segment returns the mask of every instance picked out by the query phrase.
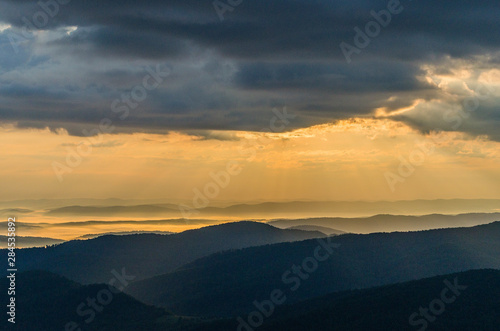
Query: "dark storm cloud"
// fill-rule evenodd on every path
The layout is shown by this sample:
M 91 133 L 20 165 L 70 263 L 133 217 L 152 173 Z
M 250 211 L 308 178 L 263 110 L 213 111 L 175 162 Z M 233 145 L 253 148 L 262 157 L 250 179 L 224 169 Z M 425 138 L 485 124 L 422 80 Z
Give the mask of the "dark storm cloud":
M 100 27 L 93 29 L 79 29 L 70 35 L 53 42 L 49 45 L 61 47 L 63 51 L 68 50 L 74 53 L 75 51 L 80 52 L 80 56 L 94 56 L 98 55 L 103 56 L 130 58 L 156 59 L 169 58 L 176 58 L 183 54 L 187 53 L 187 46 L 185 41 L 165 35 L 152 33 L 148 34 L 140 31 L 129 31 L 125 33 L 118 28 L 114 27 Z
M 265 63 L 254 63 L 242 65 L 235 78 L 237 84 L 244 88 L 257 89 L 304 89 L 321 90 L 336 93 L 355 93 L 389 91 L 400 91 L 417 90 L 430 87 L 419 82 L 415 76 L 423 74 L 419 68 L 411 64 L 395 63 L 390 64 L 382 61 L 373 61 L 347 66 L 343 63 L 318 64 L 310 63 L 273 64 Z
M 438 97 L 435 87 L 422 80 L 422 64 L 437 62 L 448 56 L 466 61 L 485 54 L 491 55 L 489 66 L 495 66 L 500 48 L 500 8 L 497 1 L 431 0 L 401 1 L 401 12 L 393 15 L 389 24 L 347 63 L 339 45 L 344 42 L 354 45 L 355 27 L 364 28 L 366 23 L 375 20 L 371 13 L 385 9 L 391 0 L 315 0 L 275 0 L 244 0 L 231 11 L 224 12 L 222 22 L 211 0 L 82 1 L 73 0 L 63 5 L 48 7 L 54 13 L 44 22 L 35 22 L 42 7 L 36 1 L 18 0 L 1 0 L 0 22 L 14 26 L 0 33 L 0 114 L 4 120 L 16 122 L 21 126 L 65 127 L 74 135 L 101 118 L 110 116 L 110 105 L 113 100 L 134 87 L 141 78 L 143 65 L 169 62 L 176 70 L 157 90 L 149 92 L 148 97 L 126 120 L 116 122 L 117 132 L 139 131 L 154 132 L 172 129 L 213 129 L 258 130 L 267 123 L 271 108 L 286 105 L 298 115 L 291 128 L 342 118 L 369 114 L 381 106 L 391 110 L 410 105 L 416 99 L 427 100 Z M 493 105 L 490 111 L 472 117 L 473 121 L 460 129 L 475 133 L 492 133 L 490 127 L 478 125 L 484 121 L 498 124 L 498 111 Z M 21 32 L 29 21 L 50 34 L 23 39 Z M 413 118 L 404 120 L 425 130 L 431 125 L 426 120 Z M 8 41 L 14 35 L 22 39 L 15 55 Z M 87 74 L 72 71 L 73 65 L 80 65 Z M 13 74 L 32 77 L 18 82 Z M 64 28 L 78 26 L 77 30 L 65 33 Z M 46 4 L 55 4 L 55 0 L 41 0 Z
M 63 26 L 101 27 L 86 36 L 79 36 L 80 40 L 92 44 L 98 49 L 117 44 L 124 48 L 128 44 L 132 53 L 147 46 L 142 52 L 136 52 L 137 56 L 158 56 L 158 52 L 165 49 L 165 39 L 190 41 L 200 46 L 213 48 L 229 56 L 248 58 L 262 57 L 295 56 L 342 58 L 339 46 L 340 41 L 352 42 L 355 26 L 363 27 L 368 21 L 373 20 L 370 10 L 378 11 L 387 7 L 388 1 L 305 1 L 276 0 L 271 2 L 260 0 L 244 1 L 232 11 L 225 12 L 224 21 L 220 22 L 211 1 L 114 1 L 106 0 L 95 2 L 73 0 L 66 5 L 60 5 L 58 13 L 46 25 L 47 29 Z M 400 14 L 394 15 L 388 27 L 384 28 L 370 53 L 387 57 L 408 55 L 417 57 L 443 53 L 448 54 L 464 55 L 477 52 L 477 47 L 495 48 L 499 45 L 500 37 L 496 32 L 500 26 L 498 1 L 489 0 L 478 3 L 470 1 L 400 1 L 404 9 Z M 4 9 L 0 14 L 0 19 L 15 26 L 23 26 L 22 16 L 33 20 L 33 14 L 41 10 L 35 1 L 3 0 Z M 77 37 L 66 41 L 70 47 Z M 163 56 L 168 57 L 171 52 L 165 51 Z

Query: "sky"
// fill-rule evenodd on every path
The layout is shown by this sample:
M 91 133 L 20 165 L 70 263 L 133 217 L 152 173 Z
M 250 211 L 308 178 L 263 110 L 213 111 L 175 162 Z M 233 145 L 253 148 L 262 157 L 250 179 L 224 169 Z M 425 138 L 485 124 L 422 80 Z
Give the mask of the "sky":
M 59 198 L 108 197 L 191 201 L 199 192 L 213 201 L 352 200 L 392 200 L 454 198 L 500 198 L 500 69 L 500 8 L 497 1 L 359 1 L 320 0 L 142 1 L 47 1 L 0 0 L 0 162 L 1 200 Z

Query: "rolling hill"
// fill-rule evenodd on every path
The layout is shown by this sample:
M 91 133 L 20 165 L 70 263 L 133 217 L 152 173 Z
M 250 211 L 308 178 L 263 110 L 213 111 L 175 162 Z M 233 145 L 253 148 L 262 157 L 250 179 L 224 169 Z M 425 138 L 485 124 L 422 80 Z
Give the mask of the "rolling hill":
M 327 235 L 336 235 L 345 234 L 346 232 L 334 229 L 328 227 L 311 225 L 297 225 L 299 226 L 294 226 L 286 228 L 287 229 L 291 229 L 307 231 L 318 231 L 323 233 Z
M 310 240 L 256 247 L 214 254 L 186 265 L 170 273 L 137 282 L 128 287 L 126 291 L 143 302 L 165 307 L 181 315 L 221 316 L 235 316 L 251 310 L 253 301 L 266 299 L 274 289 L 281 289 L 288 297 L 288 304 L 338 291 L 367 288 L 474 269 L 489 268 L 500 268 L 500 221 L 495 223 L 468 228 L 444 229 L 405 233 L 381 233 L 365 235 L 346 234 L 330 238 L 333 245 L 326 260 L 320 262 L 317 249 L 324 258 L 326 241 Z
M 109 278 L 111 270 L 120 270 L 124 268 L 138 279 L 146 278 L 172 271 L 185 264 L 207 255 L 221 251 L 282 242 L 288 242 L 320 237 L 324 237 L 323 233 L 297 230 L 282 230 L 263 223 L 249 222 L 239 222 L 207 227 L 175 234 L 164 235 L 154 234 L 137 234 L 125 236 L 103 236 L 88 240 L 73 240 L 53 247 L 24 249 L 16 251 L 19 268 L 24 271 L 33 270 L 45 270 L 57 273 L 77 282 L 84 284 L 106 282 Z
M 43 331 L 68 330 L 95 331 L 100 330 L 146 331 L 153 330 L 167 330 L 166 326 L 173 316 L 164 310 L 143 304 L 131 297 L 106 284 L 96 284 L 83 286 L 58 275 L 43 271 L 32 271 L 16 274 L 16 314 L 15 325 L 7 322 L 7 318 L 2 318 L 0 325 L 1 330 Z M 2 301 L 6 306 L 9 299 L 6 291 L 2 291 Z M 8 289 L 8 279 L 4 278 L 0 280 L 2 288 Z M 94 299 L 94 303 L 87 301 Z
M 262 304 L 258 310 L 255 306 L 251 313 L 228 319 L 207 319 L 174 315 L 168 311 L 141 303 L 107 284 L 97 284 L 84 286 L 52 273 L 41 271 L 19 272 L 15 281 L 19 284 L 16 295 L 16 330 L 36 331 L 71 330 L 94 331 L 116 330 L 125 331 L 234 331 L 252 331 L 256 330 L 271 331 L 322 331 L 326 330 L 353 331 L 407 331 L 427 329 L 449 331 L 497 331 L 500 320 L 497 308 L 500 303 L 500 270 L 483 269 L 463 272 L 361 290 L 347 291 L 330 294 L 289 305 L 286 298 L 276 305 Z M 9 331 L 13 325 L 2 319 L 0 329 Z M 8 279 L 1 279 L 0 286 L 8 288 Z M 2 302 L 6 303 L 8 299 L 5 292 L 2 296 Z
M 427 329 L 445 331 L 496 331 L 500 322 L 500 315 L 496 309 L 500 304 L 500 270 L 472 270 L 466 272 L 446 275 L 369 289 L 336 293 L 291 305 L 276 306 L 272 314 L 269 306 L 263 309 L 270 317 L 264 317 L 262 325 L 257 328 L 263 331 L 322 331 L 327 330 L 350 331 L 415 331 Z M 201 331 L 213 331 L 238 330 L 249 331 L 253 329 L 248 323 L 248 316 L 243 316 L 241 320 L 227 320 L 206 324 L 195 329 Z M 427 309 L 428 318 L 421 314 L 420 308 Z M 458 295 L 453 292 L 451 288 L 457 290 Z M 455 289 L 455 280 L 459 286 Z M 444 301 L 442 295 L 445 290 Z M 249 327 L 245 327 L 245 322 Z

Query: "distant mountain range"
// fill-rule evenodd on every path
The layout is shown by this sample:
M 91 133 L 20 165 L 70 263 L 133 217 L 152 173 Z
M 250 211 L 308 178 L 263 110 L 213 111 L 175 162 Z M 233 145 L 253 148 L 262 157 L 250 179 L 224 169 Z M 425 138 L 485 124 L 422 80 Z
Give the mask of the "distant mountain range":
M 426 200 L 366 202 L 362 201 L 304 201 L 282 202 L 267 202 L 251 204 L 237 204 L 226 206 L 213 206 L 197 209 L 193 216 L 198 218 L 218 216 L 223 217 L 258 218 L 268 218 L 285 217 L 289 218 L 306 217 L 346 216 L 350 217 L 371 216 L 377 214 L 390 214 L 421 215 L 433 213 L 454 214 L 474 212 L 481 213 L 490 213 L 500 211 L 500 200 L 486 199 L 451 199 L 449 200 Z M 170 203 L 157 204 L 111 204 L 116 200 L 107 200 L 107 206 L 102 202 L 90 204 L 66 205 L 49 208 L 45 215 L 56 216 L 141 216 L 162 215 L 166 217 L 184 217 L 178 205 Z
M 292 218 L 284 218 L 269 220 L 255 219 L 259 221 L 266 221 L 275 227 L 282 228 L 306 227 L 309 231 L 313 225 L 323 227 L 323 232 L 329 234 L 338 234 L 343 232 L 352 233 L 363 233 L 409 231 L 457 227 L 464 227 L 485 224 L 500 220 L 500 213 L 470 213 L 468 214 L 448 215 L 434 214 L 417 216 L 405 215 L 378 215 L 366 217 L 347 218 L 339 217 L 305 218 L 301 218 L 296 215 Z M 39 237 L 39 234 L 62 232 L 66 234 L 66 240 L 68 235 L 74 232 L 73 238 L 83 235 L 82 230 L 92 234 L 97 226 L 107 230 L 104 232 L 112 232 L 114 228 L 120 227 L 132 231 L 136 229 L 165 230 L 172 230 L 179 226 L 184 228 L 189 227 L 199 227 L 230 222 L 229 218 L 186 219 L 182 218 L 163 219 L 139 220 L 134 218 L 142 212 L 135 215 L 130 214 L 130 219 L 121 220 L 111 219 L 52 222 L 29 222 L 17 221 L 17 228 L 24 233 Z M 93 212 L 99 213 L 100 207 L 92 207 Z M 72 219 L 72 215 L 60 216 L 64 219 Z M 115 210 L 115 207 L 105 207 L 104 210 Z M 6 222 L 0 222 L 0 228 L 6 226 Z M 135 207 L 122 207 L 134 210 Z M 111 212 L 107 217 L 114 217 Z M 334 232 L 325 228 L 334 229 Z
M 269 221 L 268 223 L 279 228 L 287 228 L 301 226 L 318 226 L 337 229 L 343 231 L 353 233 L 363 233 L 365 234 L 379 232 L 412 231 L 458 227 L 467 227 L 490 223 L 496 221 L 500 221 L 500 213 L 469 213 L 471 214 L 449 215 L 445 215 L 435 214 L 419 216 L 391 215 L 377 215 L 364 218 L 317 218 L 295 219 L 286 219 Z

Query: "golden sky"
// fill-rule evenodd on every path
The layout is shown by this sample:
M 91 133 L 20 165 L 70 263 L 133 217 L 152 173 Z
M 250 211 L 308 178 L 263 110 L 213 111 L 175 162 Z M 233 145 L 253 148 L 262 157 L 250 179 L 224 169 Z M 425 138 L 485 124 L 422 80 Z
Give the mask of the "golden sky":
M 196 188 L 202 191 L 206 184 L 214 181 L 210 174 L 226 171 L 229 161 L 233 170 L 229 184 L 221 188 L 213 200 L 231 201 L 310 199 L 315 200 L 383 200 L 453 198 L 500 198 L 500 144 L 480 136 L 473 137 L 464 133 L 444 132 L 424 135 L 404 124 L 384 117 L 346 120 L 282 133 L 260 133 L 240 131 L 226 131 L 210 132 L 212 140 L 186 133 L 171 132 L 165 135 L 137 133 L 129 134 L 103 135 L 91 138 L 70 136 L 62 130 L 56 133 L 46 130 L 16 128 L 12 126 L 0 127 L 1 168 L 0 179 L 4 188 L 0 194 L 2 200 L 37 198 L 110 198 L 164 199 L 169 200 L 192 199 Z M 413 170 L 399 167 L 411 158 Z M 393 175 L 400 179 L 390 186 L 388 179 Z M 80 156 L 66 159 L 79 150 Z

